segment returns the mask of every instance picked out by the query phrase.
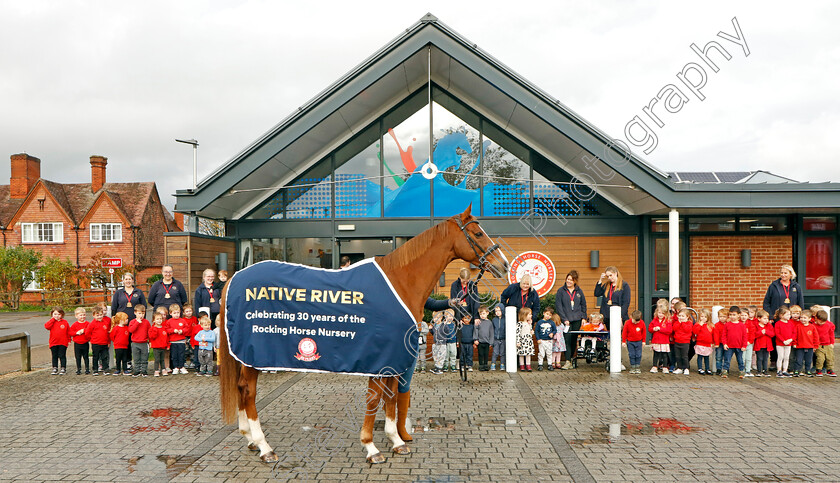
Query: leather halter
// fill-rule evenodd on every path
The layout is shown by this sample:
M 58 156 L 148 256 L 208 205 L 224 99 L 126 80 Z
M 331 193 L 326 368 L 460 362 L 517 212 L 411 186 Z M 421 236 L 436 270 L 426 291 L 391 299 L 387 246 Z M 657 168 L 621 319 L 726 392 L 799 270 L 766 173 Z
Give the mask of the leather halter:
M 480 223 L 476 220 L 472 220 L 463 224 L 459 217 L 454 217 L 454 220 L 466 238 L 475 255 L 478 259 L 480 272 L 475 281 L 477 284 L 489 267 L 486 257 L 501 247 L 496 242 L 481 253 L 481 248 L 471 235 L 466 229 L 467 226 L 474 223 L 477 225 Z

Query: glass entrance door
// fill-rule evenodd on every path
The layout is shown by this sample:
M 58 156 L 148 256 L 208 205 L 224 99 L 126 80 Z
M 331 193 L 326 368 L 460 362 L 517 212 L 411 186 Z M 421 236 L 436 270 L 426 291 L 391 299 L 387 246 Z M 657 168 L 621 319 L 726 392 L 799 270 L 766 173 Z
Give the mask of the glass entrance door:
M 386 255 L 394 250 L 394 241 L 393 237 L 386 237 L 384 238 L 341 238 L 337 239 L 337 243 L 339 255 L 339 260 L 344 256 L 348 256 L 352 264 L 367 258 Z

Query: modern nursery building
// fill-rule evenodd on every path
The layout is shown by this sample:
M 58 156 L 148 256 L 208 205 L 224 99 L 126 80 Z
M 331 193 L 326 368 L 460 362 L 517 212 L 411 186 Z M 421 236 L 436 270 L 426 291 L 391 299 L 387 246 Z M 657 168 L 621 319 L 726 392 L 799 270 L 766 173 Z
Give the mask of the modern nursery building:
M 471 205 L 488 234 L 497 238 L 511 261 L 523 252 L 540 252 L 554 265 L 537 273 L 542 292 L 557 291 L 571 268 L 580 272 L 580 284 L 590 297 L 602 269 L 614 264 L 631 287 L 634 307 L 642 309 L 647 319 L 656 298 L 680 295 L 693 306 L 708 307 L 717 304 L 760 304 L 769 283 L 778 277 L 780 265 L 792 264 L 805 291 L 806 304 L 838 305 L 837 263 L 840 185 L 833 183 L 801 183 L 764 172 L 663 172 L 622 148 L 620 144 L 429 14 L 240 152 L 192 189 L 177 191 L 176 212 L 225 221 L 226 236 L 237 248 L 233 270 L 268 258 L 337 269 L 342 254 L 354 260 L 388 253 L 422 231 Z M 464 262 L 455 262 L 441 278 L 445 292 Z M 420 171 L 430 159 L 441 173 L 428 180 Z M 510 281 L 482 280 L 486 291 L 500 290 Z

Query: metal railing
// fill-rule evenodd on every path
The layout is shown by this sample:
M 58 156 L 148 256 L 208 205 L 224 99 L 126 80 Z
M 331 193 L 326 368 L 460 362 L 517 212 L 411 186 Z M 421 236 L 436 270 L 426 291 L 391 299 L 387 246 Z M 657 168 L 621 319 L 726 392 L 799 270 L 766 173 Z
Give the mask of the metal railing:
M 16 340 L 20 340 L 21 362 L 23 372 L 31 372 L 31 343 L 30 334 L 27 332 L 22 332 L 16 334 L 0 336 L 0 343 L 12 342 Z

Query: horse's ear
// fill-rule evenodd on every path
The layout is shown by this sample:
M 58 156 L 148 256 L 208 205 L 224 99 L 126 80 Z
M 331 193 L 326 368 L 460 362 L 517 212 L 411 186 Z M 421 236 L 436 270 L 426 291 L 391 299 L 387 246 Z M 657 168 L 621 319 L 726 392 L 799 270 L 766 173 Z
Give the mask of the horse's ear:
M 471 207 L 472 203 L 470 203 L 463 213 L 459 216 L 463 222 L 466 222 L 471 216 Z

